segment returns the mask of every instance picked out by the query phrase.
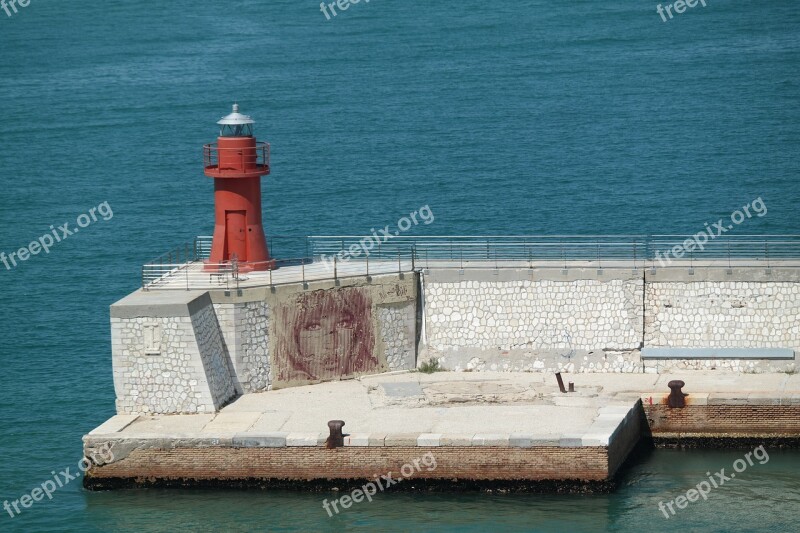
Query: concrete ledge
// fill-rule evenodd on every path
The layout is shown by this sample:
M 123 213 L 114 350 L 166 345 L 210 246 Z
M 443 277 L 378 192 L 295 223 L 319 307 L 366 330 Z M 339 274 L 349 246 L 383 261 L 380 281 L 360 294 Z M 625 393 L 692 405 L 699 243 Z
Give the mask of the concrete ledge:
M 510 435 L 504 434 L 474 434 L 472 441 L 472 446 L 495 446 L 508 447 L 509 445 Z
M 472 446 L 474 434 L 444 434 L 440 439 L 440 446 L 451 446 L 455 447 L 468 446 Z
M 390 447 L 396 447 L 401 446 L 412 447 L 417 446 L 417 441 L 420 434 L 416 433 L 401 433 L 397 434 L 388 434 L 385 439 L 385 446 Z
M 316 446 L 320 445 L 320 437 L 322 436 L 322 445 L 326 439 L 323 434 L 303 433 L 289 433 L 286 438 L 286 445 L 291 447 L 295 446 L 299 447 L 308 446 Z
M 110 317 L 124 319 L 144 317 L 160 318 L 187 317 L 201 308 L 211 304 L 211 300 L 206 291 L 193 290 L 189 291 L 158 290 L 144 291 L 140 289 L 134 292 L 111 305 L 110 310 Z M 205 296 L 200 302 L 196 301 Z
M 237 434 L 232 437 L 232 446 L 245 448 L 262 447 L 270 448 L 277 447 L 286 447 L 288 433 L 282 432 L 276 432 L 274 433 L 264 433 L 259 435 L 247 434 Z
M 794 350 L 789 348 L 694 348 L 672 347 L 644 347 L 641 351 L 642 360 L 651 359 L 772 359 L 791 360 L 795 358 Z
M 417 442 L 417 446 L 439 447 L 440 445 L 442 434 L 425 433 L 427 434 L 422 434 L 418 437 Z
M 344 445 L 347 446 L 361 447 L 365 447 L 370 445 L 370 434 L 366 433 L 354 433 L 344 437 Z

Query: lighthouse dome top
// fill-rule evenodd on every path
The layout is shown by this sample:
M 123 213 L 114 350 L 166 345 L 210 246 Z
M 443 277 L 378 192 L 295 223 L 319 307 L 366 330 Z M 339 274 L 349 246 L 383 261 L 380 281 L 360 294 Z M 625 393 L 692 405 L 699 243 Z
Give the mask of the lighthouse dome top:
M 238 104 L 234 103 L 231 113 L 221 119 L 216 123 L 221 126 L 220 131 L 220 136 L 233 137 L 252 136 L 252 126 L 255 122 L 251 117 L 240 113 Z

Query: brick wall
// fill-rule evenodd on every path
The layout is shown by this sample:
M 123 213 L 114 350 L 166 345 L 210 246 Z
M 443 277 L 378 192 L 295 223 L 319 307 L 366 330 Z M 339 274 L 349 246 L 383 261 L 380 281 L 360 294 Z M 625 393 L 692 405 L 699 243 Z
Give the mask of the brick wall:
M 558 480 L 605 481 L 608 476 L 608 456 L 606 447 L 560 448 L 556 447 L 516 448 L 488 447 L 348 447 L 329 450 L 323 447 L 245 448 L 220 447 L 160 449 L 136 449 L 122 460 L 101 466 L 93 466 L 87 474 L 86 486 L 102 486 L 104 479 L 133 479 L 145 485 L 154 480 L 180 480 L 202 484 L 203 480 L 219 482 L 253 479 L 272 479 L 305 481 L 315 479 L 355 479 L 372 480 L 376 476 L 391 472 L 396 476 L 404 465 L 431 453 L 435 459 L 436 467 L 429 471 L 424 461 L 410 478 L 437 480 L 523 480 L 527 481 Z
M 800 432 L 800 405 L 777 406 L 773 405 L 706 405 L 672 409 L 664 405 L 649 405 L 645 402 L 644 409 L 653 437 L 679 435 L 687 437 L 696 436 L 732 437 L 741 436 L 779 436 L 796 437 Z

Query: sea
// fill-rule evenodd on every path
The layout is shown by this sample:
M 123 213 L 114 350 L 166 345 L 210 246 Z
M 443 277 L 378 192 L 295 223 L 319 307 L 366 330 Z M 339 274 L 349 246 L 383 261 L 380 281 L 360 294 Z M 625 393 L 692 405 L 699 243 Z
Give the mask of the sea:
M 315 0 L 163 1 L 101 1 L 5 0 L 0 9 L 0 253 L 0 331 L 0 503 L 19 499 L 68 468 L 78 474 L 82 436 L 115 413 L 108 306 L 140 286 L 142 263 L 213 229 L 213 181 L 203 175 L 203 144 L 215 141 L 218 120 L 236 103 L 256 120 L 256 137 L 271 144 L 271 175 L 263 179 L 263 219 L 277 257 L 297 257 L 306 235 L 366 235 L 427 206 L 435 220 L 409 228 L 408 235 L 523 235 L 692 234 L 758 200 L 766 208 L 730 230 L 735 235 L 800 234 L 800 4 L 795 0 L 704 0 L 671 3 L 667 0 L 459 1 L 366 0 L 319 3 Z M 222 490 L 132 490 L 87 492 L 78 476 L 17 514 L 0 508 L 0 531 L 797 531 L 800 527 L 800 452 L 766 448 L 770 458 L 667 517 L 659 508 L 743 456 L 745 450 L 656 450 L 636 458 L 626 468 L 618 490 L 610 494 L 386 493 L 329 517 L 321 505 L 327 494 Z

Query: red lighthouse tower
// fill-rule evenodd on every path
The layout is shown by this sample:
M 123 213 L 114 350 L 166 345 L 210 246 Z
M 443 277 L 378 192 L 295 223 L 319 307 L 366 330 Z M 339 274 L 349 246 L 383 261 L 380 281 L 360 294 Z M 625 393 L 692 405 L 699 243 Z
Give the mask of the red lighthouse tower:
M 209 262 L 215 264 L 238 261 L 240 271 L 267 270 L 275 267 L 270 258 L 262 223 L 260 176 L 270 174 L 269 159 L 269 143 L 257 142 L 253 134 L 253 121 L 251 117 L 239 113 L 238 104 L 233 104 L 233 112 L 217 122 L 220 126 L 220 133 L 216 144 L 204 145 L 204 158 L 205 174 L 215 180 L 215 226 Z

